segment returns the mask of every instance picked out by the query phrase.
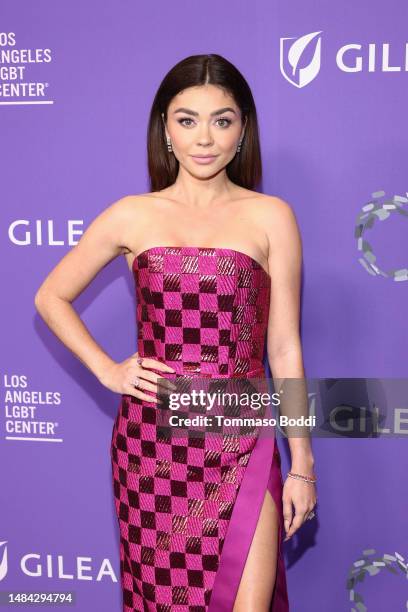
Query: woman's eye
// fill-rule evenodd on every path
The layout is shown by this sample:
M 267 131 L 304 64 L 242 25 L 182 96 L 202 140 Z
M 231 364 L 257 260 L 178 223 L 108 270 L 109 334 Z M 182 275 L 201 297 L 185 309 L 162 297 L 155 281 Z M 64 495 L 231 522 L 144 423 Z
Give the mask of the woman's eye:
M 183 125 L 184 125 L 184 122 L 187 121 L 192 121 L 192 119 L 190 118 L 183 118 L 178 121 L 178 122 Z
M 217 121 L 226 122 L 227 125 L 225 125 L 220 127 L 225 127 L 229 126 L 232 122 L 230 119 L 226 118 L 221 118 L 216 121 L 219 122 Z
M 221 125 L 221 127 L 228 127 L 232 122 L 230 119 L 226 118 L 220 118 L 215 122 L 224 122 L 224 125 Z M 182 118 L 177 121 L 182 125 L 186 125 L 188 127 L 192 126 L 191 125 L 191 123 L 186 124 L 185 122 L 192 122 L 194 121 L 190 118 Z

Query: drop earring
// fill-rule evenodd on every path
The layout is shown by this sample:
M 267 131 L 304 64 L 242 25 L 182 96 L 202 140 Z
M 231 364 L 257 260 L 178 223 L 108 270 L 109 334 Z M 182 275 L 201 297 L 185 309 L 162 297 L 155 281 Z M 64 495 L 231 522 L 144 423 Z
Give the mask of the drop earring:
M 240 152 L 242 143 L 242 139 L 241 138 L 238 144 L 237 151 L 238 154 Z
M 170 138 L 168 135 L 166 138 L 167 144 L 167 148 L 168 152 L 170 152 L 172 151 L 172 147 Z M 161 116 L 164 124 L 165 124 L 164 115 L 163 111 L 161 114 Z

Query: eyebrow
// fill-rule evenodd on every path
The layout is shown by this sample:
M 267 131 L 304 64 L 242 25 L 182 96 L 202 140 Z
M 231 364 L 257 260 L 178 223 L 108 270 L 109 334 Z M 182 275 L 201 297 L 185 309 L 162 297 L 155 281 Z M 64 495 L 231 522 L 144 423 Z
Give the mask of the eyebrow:
M 210 116 L 213 116 L 218 115 L 224 113 L 228 111 L 232 112 L 236 114 L 235 110 L 233 108 L 229 107 L 225 107 L 220 109 L 219 109 L 210 113 Z M 187 108 L 181 107 L 174 111 L 174 114 L 181 112 L 194 116 L 199 116 L 199 113 Z

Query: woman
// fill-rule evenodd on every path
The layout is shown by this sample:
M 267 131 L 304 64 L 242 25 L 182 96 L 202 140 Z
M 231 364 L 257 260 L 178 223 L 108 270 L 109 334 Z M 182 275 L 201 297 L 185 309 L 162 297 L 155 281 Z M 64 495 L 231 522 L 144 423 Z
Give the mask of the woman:
M 312 452 L 307 438 L 290 439 L 291 469 L 302 477 L 282 481 L 279 452 L 274 437 L 241 436 L 232 447 L 221 437 L 195 439 L 164 437 L 158 425 L 158 379 L 227 378 L 266 377 L 262 361 L 266 337 L 268 361 L 274 377 L 304 378 L 299 332 L 299 303 L 301 242 L 294 214 L 285 200 L 253 191 L 262 175 L 256 111 L 250 88 L 241 73 L 220 55 L 194 55 L 179 62 L 164 78 L 156 94 L 151 111 L 148 132 L 148 158 L 151 186 L 149 193 L 124 197 L 112 204 L 93 221 L 80 240 L 47 277 L 37 293 L 36 305 L 47 324 L 106 387 L 122 396 L 113 430 L 111 450 L 114 493 L 120 533 L 121 574 L 124 610 L 257 612 L 289 610 L 282 548 L 283 526 L 289 539 L 310 514 L 316 502 Z M 138 351 L 121 363 L 114 362 L 94 340 L 70 304 L 106 264 L 120 254 L 124 254 L 134 278 L 137 297 Z

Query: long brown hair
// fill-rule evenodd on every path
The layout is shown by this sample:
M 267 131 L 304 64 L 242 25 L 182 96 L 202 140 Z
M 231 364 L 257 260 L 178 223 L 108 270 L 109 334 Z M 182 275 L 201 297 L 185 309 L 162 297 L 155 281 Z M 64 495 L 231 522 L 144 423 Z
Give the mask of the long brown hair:
M 148 167 L 151 191 L 157 191 L 174 184 L 178 173 L 179 163 L 173 152 L 167 152 L 165 131 L 161 113 L 166 121 L 168 107 L 173 97 L 188 87 L 210 84 L 221 87 L 233 97 L 242 114 L 242 120 L 247 122 L 240 152 L 236 154 L 226 168 L 227 175 L 231 181 L 247 189 L 255 189 L 262 177 L 262 167 L 256 108 L 249 85 L 238 69 L 223 57 L 217 54 L 191 55 L 177 63 L 165 76 L 158 89 L 153 102 L 149 118 L 147 140 Z

